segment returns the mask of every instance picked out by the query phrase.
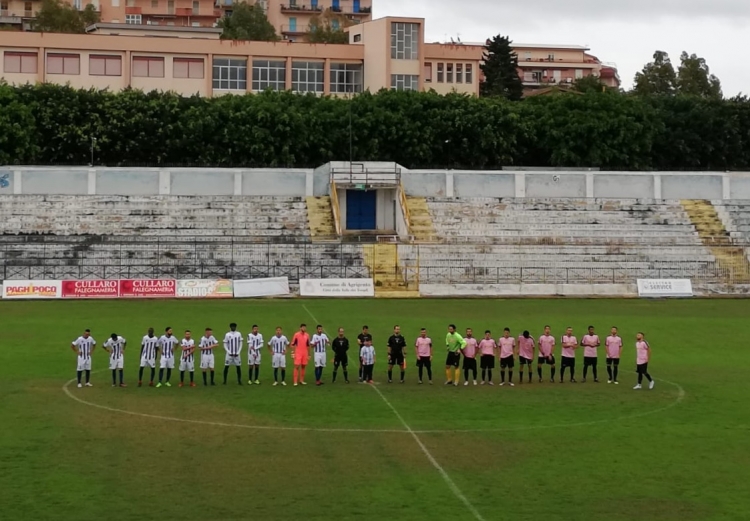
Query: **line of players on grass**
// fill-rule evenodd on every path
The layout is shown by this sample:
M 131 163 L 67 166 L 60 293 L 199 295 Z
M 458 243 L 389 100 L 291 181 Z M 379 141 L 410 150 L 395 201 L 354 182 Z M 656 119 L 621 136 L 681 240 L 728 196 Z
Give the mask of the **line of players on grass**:
M 459 386 L 462 365 L 465 386 L 478 383 L 477 358 L 481 372 L 481 384 L 493 385 L 493 372 L 498 356 L 500 369 L 500 386 L 507 384 L 512 387 L 516 357 L 519 362 L 519 383 L 524 383 L 524 368 L 528 368 L 528 384 L 533 380 L 532 366 L 536 350 L 538 382 L 543 382 L 543 365 L 549 365 L 550 383 L 555 381 L 556 368 L 555 349 L 557 343 L 548 326 L 544 326 L 544 332 L 536 341 L 526 330 L 515 339 L 506 327 L 501 337 L 494 341 L 490 330 L 486 330 L 483 338 L 475 338 L 471 328 L 466 329 L 465 338 L 458 333 L 455 325 L 451 324 L 446 335 L 445 385 Z M 323 371 L 327 363 L 327 351 L 330 346 L 334 354 L 332 382 L 336 381 L 339 368 L 343 370 L 344 381 L 349 384 L 348 359 L 350 344 L 341 327 L 337 335 L 332 341 L 318 324 L 312 338 L 307 332 L 306 325 L 302 323 L 290 342 L 279 326 L 267 344 L 255 324 L 247 338 L 248 384 L 260 384 L 259 375 L 263 348 L 268 347 L 274 371 L 274 385 L 286 386 L 286 367 L 287 351 L 290 347 L 294 366 L 293 386 L 306 385 L 305 375 L 312 347 L 316 385 L 323 385 Z M 175 337 L 170 326 L 161 337 L 155 336 L 153 327 L 141 340 L 140 364 L 138 386 L 142 386 L 144 370 L 150 368 L 149 386 L 169 386 L 176 359 L 179 358 L 180 388 L 185 384 L 185 372 L 189 374 L 189 386 L 194 387 L 195 355 L 198 350 L 204 385 L 214 385 L 215 351 L 220 344 L 208 327 L 196 345 L 190 330 L 186 330 L 182 341 Z M 569 370 L 569 381 L 575 384 L 575 350 L 584 347 L 583 383 L 591 370 L 594 382 L 598 382 L 598 352 L 601 342 L 592 325 L 579 342 L 569 326 L 561 339 L 560 383 L 565 382 L 565 372 Z M 226 385 L 231 365 L 236 368 L 237 384 L 242 385 L 242 353 L 243 337 L 233 322 L 221 342 L 225 351 L 223 381 Z M 78 357 L 77 373 L 78 387 L 90 386 L 91 357 L 97 343 L 87 330 L 70 345 Z M 407 342 L 396 325 L 387 342 L 388 368 L 388 383 L 393 383 L 393 367 L 400 368 L 400 382 L 405 383 Z M 365 325 L 358 337 L 359 382 L 372 383 L 376 354 L 369 328 Z M 114 332 L 103 346 L 109 355 L 113 386 L 124 387 L 124 353 L 127 340 Z M 413 345 L 418 369 L 418 383 L 422 385 L 425 371 L 428 383 L 432 384 L 433 342 L 423 327 Z M 612 327 L 610 335 L 604 340 L 608 383 L 618 384 L 618 373 L 623 344 L 616 327 Z M 640 389 L 644 375 L 648 380 L 650 389 L 655 384 L 648 371 L 651 347 L 639 331 L 635 342 L 638 382 L 634 389 Z M 159 377 L 155 385 L 157 353 L 159 356 Z M 85 372 L 85 385 L 81 380 Z

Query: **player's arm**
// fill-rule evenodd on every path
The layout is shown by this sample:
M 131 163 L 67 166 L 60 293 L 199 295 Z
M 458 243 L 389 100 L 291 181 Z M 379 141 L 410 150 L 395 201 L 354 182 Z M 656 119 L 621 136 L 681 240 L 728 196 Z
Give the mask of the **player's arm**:
M 649 342 L 645 342 L 647 347 L 646 346 L 647 358 L 647 363 L 650 362 L 651 354 L 651 349 L 649 344 L 647 343 Z
M 142 358 L 143 354 L 145 348 L 145 344 L 142 340 L 140 354 L 140 358 L 141 356 Z
M 520 347 L 516 341 L 515 337 L 513 340 L 513 356 L 517 358 L 519 355 L 519 351 Z
M 103 344 L 103 348 L 107 353 L 111 353 L 111 347 L 110 349 L 111 343 L 108 341 Z M 92 352 L 93 354 L 93 350 L 92 348 Z
M 622 351 L 623 347 L 622 343 L 620 340 L 618 351 L 618 358 L 621 358 Z
M 90 353 L 93 357 L 93 354 L 96 348 L 96 341 L 94 341 L 92 342 L 91 353 Z

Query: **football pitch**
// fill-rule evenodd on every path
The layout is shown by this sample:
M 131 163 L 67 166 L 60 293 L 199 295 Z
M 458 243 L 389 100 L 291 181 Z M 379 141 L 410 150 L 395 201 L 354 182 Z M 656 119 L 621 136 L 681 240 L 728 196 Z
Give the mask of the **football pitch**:
M 0 355 L 0 518 L 10 520 L 285 520 L 290 519 L 509 520 L 741 520 L 750 518 L 747 472 L 750 467 L 750 300 L 291 300 L 169 301 L 0 301 L 3 333 Z M 196 366 L 196 388 L 178 388 L 179 372 L 173 371 L 171 388 L 136 387 L 141 338 L 150 326 L 159 334 L 170 325 L 179 339 L 187 327 L 197 339 L 208 325 L 220 341 L 232 321 L 245 338 L 255 322 L 268 341 L 278 324 L 290 338 L 301 322 L 322 324 L 331 338 L 340 325 L 354 346 L 362 325 L 369 325 L 376 349 L 375 385 L 356 384 L 356 362 L 350 368 L 351 384 L 331 383 L 332 357 L 330 353 L 322 387 L 273 387 L 269 353 L 264 350 L 260 386 L 238 386 L 231 367 L 228 386 L 222 386 L 223 349 L 217 350 L 217 387 L 204 387 Z M 499 368 L 494 371 L 495 386 L 444 387 L 445 331 L 449 323 L 474 329 L 476 337 L 489 328 L 496 339 L 507 325 L 515 337 L 525 328 L 536 338 L 547 323 L 556 337 L 559 376 L 559 338 L 570 325 L 579 339 L 592 324 L 603 341 L 612 325 L 618 326 L 624 345 L 619 386 L 608 385 L 602 347 L 599 356 L 599 383 L 549 383 L 549 367 L 544 367 L 545 383 L 532 382 L 519 385 L 516 364 L 513 387 L 499 387 Z M 397 323 L 408 341 L 406 384 L 387 384 L 385 341 Z M 98 342 L 93 361 L 92 388 L 78 389 L 75 384 L 75 356 L 69 345 L 87 327 Z M 418 385 L 413 345 L 421 327 L 426 327 L 434 345 L 434 386 Z M 124 369 L 127 388 L 112 388 L 107 356 L 101 346 L 113 331 L 128 339 Z M 653 350 L 648 369 L 656 381 L 655 389 L 635 391 L 635 332 L 644 331 Z M 582 351 L 578 350 L 577 379 L 582 377 Z M 247 381 L 246 350 L 243 346 L 243 382 Z M 287 382 L 291 382 L 292 368 L 288 361 Z M 311 365 L 306 380 L 314 380 Z

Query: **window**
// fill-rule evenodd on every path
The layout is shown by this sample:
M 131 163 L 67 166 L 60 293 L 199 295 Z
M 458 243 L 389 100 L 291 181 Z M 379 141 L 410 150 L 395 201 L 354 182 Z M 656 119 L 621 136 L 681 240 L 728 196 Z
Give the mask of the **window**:
M 524 56 L 525 54 L 525 61 L 531 61 L 532 59 L 532 55 L 531 51 L 525 51 Z
M 456 83 L 463 83 L 463 73 L 462 68 L 463 68 L 462 64 L 456 64 Z
M 153 77 L 164 78 L 164 57 L 151 57 L 137 56 L 133 57 L 132 68 L 132 75 L 135 77 Z
M 362 91 L 363 73 L 363 68 L 362 64 L 341 63 L 331 63 L 330 68 L 330 89 L 332 93 L 358 93 Z
M 231 59 L 215 58 L 213 61 L 213 88 L 221 90 L 234 90 L 247 91 L 247 60 L 243 59 Z
M 554 81 L 558 83 L 561 81 L 562 71 L 560 70 L 554 70 L 553 73 Z
M 15 52 L 9 52 L 7 50 L 4 54 L 4 73 L 14 73 L 33 74 L 37 73 L 37 53 Z
M 415 60 L 418 59 L 419 29 L 419 25 L 412 23 L 401 23 L 391 22 L 391 59 Z
M 334 19 L 331 20 L 331 26 L 332 30 L 337 31 L 340 29 L 340 25 L 339 20 L 334 18 Z
M 167 13 L 170 14 L 175 14 L 175 5 L 174 0 L 168 0 L 167 5 Z
M 397 74 L 395 75 L 391 75 L 391 90 L 418 90 L 418 75 L 409 75 Z
M 80 74 L 80 56 L 76 54 L 47 54 L 47 74 L 55 74 L 78 75 Z
M 549 62 L 550 61 L 555 61 L 555 57 L 554 53 L 549 53 L 547 58 Z
M 576 69 L 575 72 L 575 79 L 579 79 L 583 78 L 583 70 L 581 69 Z
M 356 42 L 361 42 L 362 39 L 362 35 L 360 34 L 355 34 L 353 37 L 353 41 Z
M 28 1 L 27 1 L 25 2 L 24 3 L 24 16 L 28 17 L 32 15 L 33 13 L 33 7 L 32 2 Z
M 204 79 L 204 59 L 173 58 L 173 77 L 175 78 Z
M 197 15 L 199 14 L 200 6 L 200 2 L 196 0 L 194 0 L 192 3 L 192 13 L 193 15 Z
M 154 8 L 158 8 L 159 4 L 159 0 L 151 0 L 151 7 Z
M 465 83 L 470 84 L 473 82 L 473 75 L 472 64 L 466 64 L 465 69 Z
M 438 63 L 437 66 L 437 82 L 439 83 L 443 83 L 444 81 L 444 64 L 442 63 Z
M 140 14 L 126 14 L 125 17 L 125 23 L 128 24 L 133 24 L 138 25 L 142 24 L 142 15 Z
M 430 83 L 428 82 L 432 82 L 432 63 L 428 62 L 427 61 L 424 65 L 424 81 Z
M 120 56 L 104 55 L 90 55 L 89 60 L 89 74 L 96 76 L 121 76 L 121 62 L 122 60 Z
M 267 89 L 276 90 L 286 90 L 286 61 L 262 60 L 253 60 L 252 69 L 252 90 L 256 92 L 263 91 Z
M 292 90 L 299 93 L 310 92 L 322 93 L 324 90 L 324 63 L 320 62 L 292 62 Z
M 7 12 L 9 8 L 9 5 L 7 0 L 2 0 L 4 1 L 0 2 L 0 11 L 3 11 L 2 16 L 7 16 Z
M 451 63 L 447 63 L 446 66 L 446 83 L 453 83 L 453 64 Z
M 111 1 L 112 7 L 120 7 L 120 0 L 113 0 Z
M 82 8 L 82 0 L 73 0 L 73 7 L 77 10 L 81 10 Z

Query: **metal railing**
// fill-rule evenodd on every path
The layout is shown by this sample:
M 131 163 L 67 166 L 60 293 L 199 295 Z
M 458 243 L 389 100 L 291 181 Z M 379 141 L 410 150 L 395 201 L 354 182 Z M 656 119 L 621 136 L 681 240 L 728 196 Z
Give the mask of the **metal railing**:
M 400 185 L 401 181 L 401 170 L 396 166 L 391 169 L 374 169 L 366 168 L 364 164 L 360 163 L 351 163 L 350 168 L 331 168 L 330 175 L 330 183 L 335 185 L 356 186 L 360 185 L 366 188 L 373 186 L 383 187 L 386 186 L 396 187 Z

